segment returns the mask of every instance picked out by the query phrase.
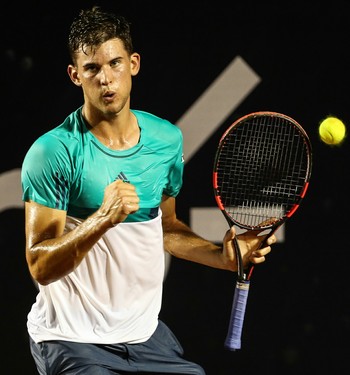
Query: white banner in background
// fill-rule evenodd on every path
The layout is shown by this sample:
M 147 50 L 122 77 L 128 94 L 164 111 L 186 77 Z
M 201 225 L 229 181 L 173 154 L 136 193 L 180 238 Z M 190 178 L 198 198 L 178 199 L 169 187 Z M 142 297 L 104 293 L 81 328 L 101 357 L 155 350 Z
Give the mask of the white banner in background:
M 0 213 L 8 209 L 17 208 L 23 208 L 23 203 L 21 199 L 22 192 L 21 187 L 21 169 L 13 169 L 0 174 Z

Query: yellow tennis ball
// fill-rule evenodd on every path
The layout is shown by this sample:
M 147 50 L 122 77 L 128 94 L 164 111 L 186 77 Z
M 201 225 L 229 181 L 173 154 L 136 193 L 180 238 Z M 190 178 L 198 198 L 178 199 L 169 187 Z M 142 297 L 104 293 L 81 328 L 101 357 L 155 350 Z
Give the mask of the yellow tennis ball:
M 321 140 L 325 143 L 329 145 L 340 145 L 344 139 L 346 135 L 346 127 L 344 123 L 339 119 L 333 116 L 329 116 L 320 122 L 319 129 L 319 135 Z

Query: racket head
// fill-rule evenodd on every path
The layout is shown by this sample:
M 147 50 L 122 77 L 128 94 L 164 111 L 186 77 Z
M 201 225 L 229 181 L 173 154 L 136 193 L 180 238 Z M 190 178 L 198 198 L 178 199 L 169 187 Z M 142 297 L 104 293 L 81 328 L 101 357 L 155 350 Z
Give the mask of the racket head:
M 289 116 L 277 112 L 267 111 L 260 111 L 248 114 L 238 119 L 225 131 L 220 140 L 214 161 L 213 176 L 213 185 L 216 202 L 230 225 L 234 225 L 247 230 L 264 230 L 278 227 L 294 214 L 304 197 L 309 185 L 312 166 L 312 148 L 308 135 L 299 123 Z

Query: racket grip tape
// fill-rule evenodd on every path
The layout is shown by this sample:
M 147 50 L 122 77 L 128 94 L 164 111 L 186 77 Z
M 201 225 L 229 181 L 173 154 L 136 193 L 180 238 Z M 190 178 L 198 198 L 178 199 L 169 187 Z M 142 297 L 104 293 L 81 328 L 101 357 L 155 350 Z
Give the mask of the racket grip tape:
M 244 281 L 237 281 L 234 294 L 229 326 L 227 336 L 224 345 L 225 348 L 229 350 L 234 351 L 241 348 L 241 338 L 244 319 L 245 313 L 249 290 L 250 284 L 249 279 Z

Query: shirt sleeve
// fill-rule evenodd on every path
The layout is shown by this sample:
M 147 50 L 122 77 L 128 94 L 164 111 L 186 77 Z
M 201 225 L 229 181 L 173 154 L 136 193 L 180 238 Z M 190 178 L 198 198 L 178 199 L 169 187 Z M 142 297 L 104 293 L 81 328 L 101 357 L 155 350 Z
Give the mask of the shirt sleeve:
M 183 182 L 184 163 L 183 146 L 183 137 L 182 133 L 180 129 L 174 125 L 177 132 L 177 151 L 176 156 L 174 159 L 174 163 L 172 167 L 169 172 L 169 182 L 165 190 L 164 189 L 164 194 L 172 197 L 176 197 L 179 193 L 181 189 Z
M 22 194 L 22 200 L 25 201 L 31 200 L 51 208 L 67 210 L 68 202 L 69 183 L 71 175 L 70 160 L 67 150 L 63 143 L 56 137 L 48 134 L 46 134 L 35 141 L 28 151 L 23 161 L 21 174 Z

